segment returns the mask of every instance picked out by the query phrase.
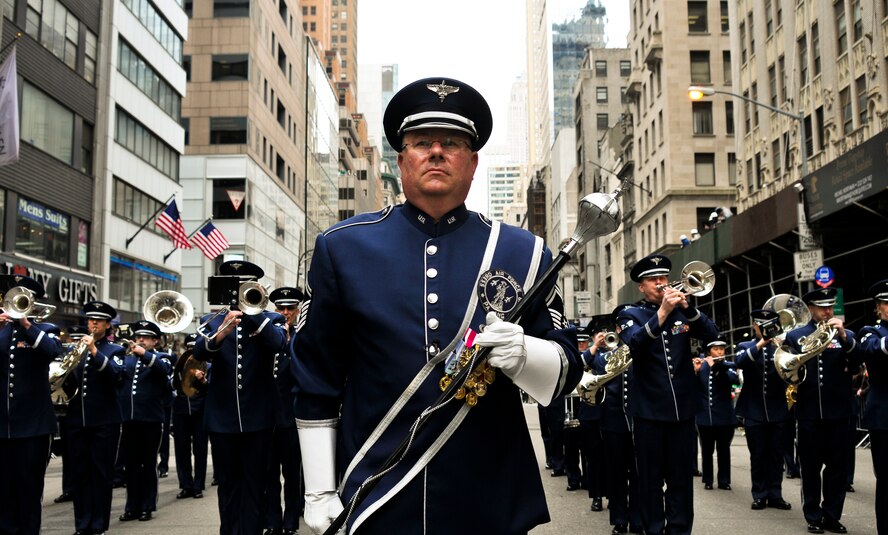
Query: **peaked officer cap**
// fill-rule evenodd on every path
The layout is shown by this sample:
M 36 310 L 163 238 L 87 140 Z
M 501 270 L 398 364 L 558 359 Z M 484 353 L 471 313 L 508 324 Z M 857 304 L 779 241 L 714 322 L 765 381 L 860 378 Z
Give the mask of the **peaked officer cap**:
M 184 342 L 185 346 L 189 348 L 193 347 L 196 343 L 198 335 L 197 333 L 190 333 L 185 337 Z
M 92 301 L 85 304 L 82 310 L 82 314 L 87 318 L 110 320 L 116 317 L 117 313 L 115 309 L 108 304 L 100 301 Z
M 403 148 L 403 134 L 409 131 L 426 128 L 439 128 L 458 131 L 468 134 L 472 139 L 472 151 L 478 151 L 483 147 L 491 134 L 492 126 L 492 115 L 487 102 L 479 92 L 467 84 L 451 78 L 436 77 L 418 80 L 404 87 L 393 96 L 385 111 L 383 121 L 384 131 L 389 144 L 399 153 Z
M 43 285 L 36 280 L 27 276 L 14 274 L 12 275 L 3 275 L 0 284 L 0 297 L 12 288 L 18 286 L 23 287 L 33 292 L 36 298 L 41 298 L 45 296 L 45 290 Z
M 598 332 L 611 330 L 614 322 L 610 314 L 600 314 L 592 316 L 592 317 L 584 330 L 586 334 L 590 335 L 590 336 Z
M 632 306 L 631 304 L 621 304 L 614 308 L 611 314 L 611 320 L 615 325 L 618 317 L 623 310 Z
M 779 315 L 776 311 L 761 309 L 755 309 L 750 312 L 750 316 L 756 323 L 761 324 L 767 324 L 779 319 Z
M 808 305 L 827 307 L 835 305 L 838 292 L 836 288 L 820 288 L 808 292 L 802 296 L 802 300 Z
M 663 255 L 657 254 L 652 254 L 642 259 L 635 264 L 630 272 L 630 278 L 635 282 L 640 282 L 645 278 L 652 277 L 667 276 L 671 270 L 671 262 L 669 258 Z
M 219 275 L 229 276 L 252 277 L 258 279 L 262 278 L 264 275 L 264 271 L 257 265 L 244 260 L 229 260 L 220 265 L 219 270 Z
M 298 305 L 304 298 L 304 294 L 300 289 L 293 287 L 280 287 L 271 292 L 268 299 L 277 306 L 289 306 Z
M 88 330 L 86 326 L 82 325 L 76 325 L 78 326 L 73 326 L 67 329 L 69 337 L 73 340 L 78 340 L 84 336 L 88 334 Z
M 707 348 L 718 347 L 723 347 L 727 345 L 725 340 L 721 337 L 718 338 L 710 342 L 706 345 Z
M 133 336 L 152 336 L 156 338 L 160 338 L 161 334 L 159 327 L 155 323 L 145 320 L 141 320 L 131 324 Z
M 888 302 L 888 279 L 884 279 L 876 283 L 869 288 L 868 292 L 875 300 L 879 301 Z

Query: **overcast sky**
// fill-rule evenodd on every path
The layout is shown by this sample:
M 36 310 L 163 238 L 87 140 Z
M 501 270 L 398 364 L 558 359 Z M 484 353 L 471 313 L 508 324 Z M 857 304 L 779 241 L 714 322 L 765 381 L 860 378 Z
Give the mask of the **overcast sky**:
M 504 144 L 506 140 L 506 117 L 512 82 L 526 70 L 525 37 L 525 2 L 521 0 L 446 0 L 434 2 L 413 0 L 360 0 L 358 4 L 358 38 L 359 64 L 397 64 L 400 86 L 424 77 L 443 76 L 455 78 L 471 85 L 484 95 L 491 107 L 495 123 L 490 145 Z M 629 27 L 629 3 L 624 0 L 600 0 L 607 10 L 608 24 L 608 47 L 625 47 Z M 587 0 L 548 0 L 549 25 L 578 17 Z M 486 212 L 484 152 L 468 204 L 471 209 Z

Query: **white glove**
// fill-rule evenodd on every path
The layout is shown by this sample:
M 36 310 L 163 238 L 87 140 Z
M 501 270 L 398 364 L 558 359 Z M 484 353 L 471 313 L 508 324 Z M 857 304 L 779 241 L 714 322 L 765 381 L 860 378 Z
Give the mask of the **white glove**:
M 314 533 L 320 535 L 331 525 L 333 521 L 344 509 L 336 490 L 335 465 L 336 431 L 335 427 L 307 427 L 298 429 L 305 485 L 305 497 L 304 520 Z
M 548 405 L 554 397 L 563 365 L 566 361 L 559 346 L 549 341 L 524 335 L 523 328 L 516 324 L 502 321 L 494 312 L 489 312 L 486 317 L 487 327 L 473 339 L 476 345 L 492 348 L 487 361 L 493 367 L 498 368 L 518 386 L 543 405 Z

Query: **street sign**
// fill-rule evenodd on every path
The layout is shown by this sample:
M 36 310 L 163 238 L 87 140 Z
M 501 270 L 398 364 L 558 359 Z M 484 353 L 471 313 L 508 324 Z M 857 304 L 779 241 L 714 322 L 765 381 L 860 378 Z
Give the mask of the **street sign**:
M 574 293 L 576 305 L 576 312 L 577 316 L 582 317 L 591 316 L 591 292 L 587 291 L 579 291 Z
M 818 248 L 818 244 L 811 229 L 807 224 L 803 204 L 799 202 L 797 210 L 797 219 L 798 229 L 797 233 L 799 238 L 799 249 L 802 251 L 810 251 Z
M 807 281 L 815 280 L 815 272 L 818 267 L 823 265 L 823 253 L 822 249 L 816 249 L 811 251 L 803 251 L 794 253 L 794 269 L 796 282 Z
M 834 274 L 832 269 L 827 266 L 821 266 L 816 269 L 815 274 L 815 283 L 822 288 L 826 288 L 834 283 Z

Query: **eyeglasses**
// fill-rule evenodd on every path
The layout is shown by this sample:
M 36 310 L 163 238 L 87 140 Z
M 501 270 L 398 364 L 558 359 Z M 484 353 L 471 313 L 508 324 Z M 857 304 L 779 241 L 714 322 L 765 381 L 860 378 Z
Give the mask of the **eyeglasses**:
M 424 155 L 429 153 L 435 143 L 439 144 L 443 152 L 449 154 L 457 153 L 464 148 L 470 148 L 468 144 L 463 140 L 456 138 L 445 137 L 440 139 L 420 139 L 413 143 L 404 143 L 404 147 L 410 147 L 415 151 Z

